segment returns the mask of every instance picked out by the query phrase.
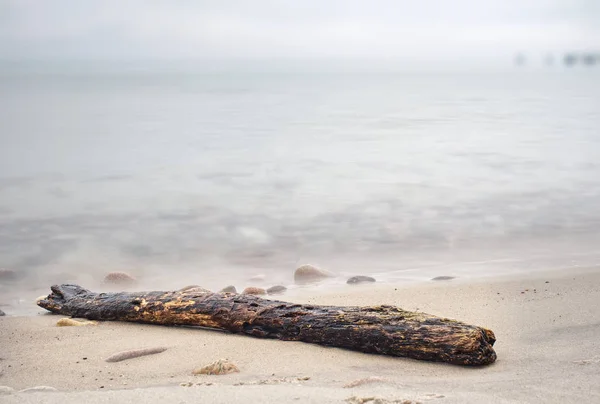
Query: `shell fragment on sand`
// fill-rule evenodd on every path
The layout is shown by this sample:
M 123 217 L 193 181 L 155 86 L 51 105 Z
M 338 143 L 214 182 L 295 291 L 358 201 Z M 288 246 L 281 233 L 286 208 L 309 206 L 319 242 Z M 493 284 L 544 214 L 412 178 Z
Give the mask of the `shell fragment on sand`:
M 132 350 L 124 351 L 114 354 L 105 359 L 106 362 L 118 362 L 139 357 L 144 356 L 161 353 L 168 349 L 164 347 L 156 347 L 154 348 L 148 348 Z
M 58 320 L 56 324 L 57 327 L 76 326 L 93 326 L 98 324 L 98 322 L 94 321 L 79 321 L 72 318 L 63 318 L 59 320 Z
M 345 388 L 352 388 L 370 384 L 383 383 L 390 383 L 389 380 L 376 376 L 370 376 L 365 378 L 354 380 L 348 383 L 343 386 Z
M 239 372 L 239 368 L 231 362 L 225 359 L 220 359 L 210 364 L 193 370 L 192 374 L 197 375 L 203 374 L 208 375 L 221 375 Z

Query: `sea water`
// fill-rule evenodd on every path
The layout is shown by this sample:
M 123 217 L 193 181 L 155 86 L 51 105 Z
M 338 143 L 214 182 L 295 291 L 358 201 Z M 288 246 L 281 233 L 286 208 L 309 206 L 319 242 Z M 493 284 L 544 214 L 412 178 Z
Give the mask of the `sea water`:
M 159 280 L 152 287 L 194 283 L 216 285 L 262 273 L 280 283 L 290 282 L 294 268 L 308 262 L 344 275 L 373 273 L 383 280 L 424 279 L 438 275 L 466 277 L 598 264 L 600 253 L 600 69 L 429 72 L 299 72 L 167 70 L 5 71 L 0 77 L 0 266 L 18 271 L 22 278 L 42 282 L 99 280 L 108 271 L 125 271 L 145 280 Z

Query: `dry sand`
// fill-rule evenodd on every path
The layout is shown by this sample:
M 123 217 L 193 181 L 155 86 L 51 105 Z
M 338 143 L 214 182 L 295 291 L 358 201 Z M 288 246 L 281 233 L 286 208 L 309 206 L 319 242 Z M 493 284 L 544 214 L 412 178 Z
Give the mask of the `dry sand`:
M 435 282 L 417 286 L 377 285 L 348 286 L 333 293 L 320 290 L 313 296 L 309 289 L 286 299 L 317 304 L 356 305 L 393 304 L 406 309 L 423 311 L 491 328 L 497 336 L 497 362 L 489 367 L 471 368 L 366 354 L 296 342 L 265 340 L 207 330 L 106 322 L 94 326 L 74 327 L 55 327 L 60 316 L 46 314 L 30 317 L 0 317 L 0 385 L 19 390 L 36 386 L 52 386 L 60 391 L 0 394 L 1 403 L 159 402 L 163 403 L 300 402 L 340 402 L 353 397 L 358 400 L 374 397 L 394 402 L 409 401 L 427 403 L 583 403 L 600 402 L 600 267 L 583 270 L 541 273 L 521 278 L 482 279 L 470 282 L 456 280 Z M 239 367 L 240 372 L 221 376 L 192 376 L 192 370 L 221 358 L 228 358 Z M 109 364 L 103 360 L 118 351 L 163 346 L 168 348 L 165 352 Z M 367 379 L 351 389 L 343 386 L 361 379 Z

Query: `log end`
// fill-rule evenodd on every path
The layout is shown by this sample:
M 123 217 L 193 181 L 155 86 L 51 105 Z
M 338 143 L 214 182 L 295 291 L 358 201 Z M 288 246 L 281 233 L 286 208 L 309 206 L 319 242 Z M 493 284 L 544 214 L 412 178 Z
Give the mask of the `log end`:
M 90 293 L 89 291 L 77 285 L 67 284 L 60 285 L 51 285 L 51 292 L 47 297 L 38 300 L 37 305 L 45 309 L 55 313 L 60 312 L 64 304 L 70 299 L 78 295 Z
M 493 348 L 496 339 L 494 334 L 491 330 L 480 327 L 479 326 L 475 336 L 468 338 L 468 343 L 463 346 L 456 344 L 461 347 L 451 355 L 448 361 L 455 364 L 470 366 L 482 366 L 489 365 L 495 362 L 497 358 L 497 354 Z M 461 350 L 466 347 L 465 351 Z

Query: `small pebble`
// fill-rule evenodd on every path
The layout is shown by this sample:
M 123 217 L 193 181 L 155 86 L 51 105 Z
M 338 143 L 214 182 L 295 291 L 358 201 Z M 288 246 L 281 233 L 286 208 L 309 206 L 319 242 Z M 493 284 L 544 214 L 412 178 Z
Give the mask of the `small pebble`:
M 257 274 L 259 275 L 255 275 L 249 278 L 249 281 L 254 282 L 258 282 L 263 281 L 266 279 L 266 275 L 262 274 Z
M 323 270 L 312 265 L 306 264 L 308 265 L 303 265 L 296 269 L 294 273 L 294 280 L 296 284 L 304 284 L 318 282 L 322 280 L 334 276 L 330 272 Z
M 5 312 L 4 313 L 1 309 L 0 312 L 0 316 L 5 316 L 6 315 Z
M 438 276 L 433 278 L 430 280 L 437 281 L 442 281 L 455 279 L 455 277 L 453 276 Z
M 264 289 L 256 287 L 248 287 L 243 290 L 242 294 L 259 295 L 264 295 L 267 293 Z
M 105 359 L 106 362 L 119 362 L 121 361 L 139 357 L 149 355 L 161 353 L 168 349 L 164 347 L 156 347 L 154 348 L 148 348 L 132 350 L 120 352 L 112 355 Z
M 191 293 L 196 292 L 207 293 L 205 292 L 211 293 L 211 291 L 200 286 L 196 285 L 190 285 L 178 290 L 181 292 L 189 292 Z
M 229 285 L 222 289 L 221 292 L 228 293 L 237 293 L 235 286 L 231 285 Z
M 347 284 L 356 284 L 369 283 L 376 282 L 376 281 L 373 277 L 367 276 L 353 276 L 347 280 Z
M 193 370 L 192 374 L 197 375 L 203 374 L 210 375 L 221 375 L 239 372 L 239 368 L 231 362 L 225 359 L 220 359 L 210 364 Z
M 0 268 L 0 280 L 7 281 L 11 280 L 15 280 L 17 277 L 17 273 L 13 270 L 4 268 Z
M 418 401 L 416 401 L 405 399 L 389 399 L 372 396 L 368 397 L 364 397 L 353 396 L 343 400 L 351 404 L 366 404 L 364 403 L 373 404 L 422 404 Z
M 188 285 L 180 289 L 178 290 L 180 291 L 186 291 L 191 289 L 200 288 L 202 288 L 198 285 Z
M 266 290 L 267 294 L 272 295 L 276 294 L 280 294 L 284 293 L 287 289 L 285 286 L 281 285 L 277 285 L 271 287 Z
M 119 285 L 128 284 L 134 283 L 136 280 L 134 277 L 126 273 L 122 272 L 111 272 L 106 275 L 104 279 L 104 283 L 111 284 Z

